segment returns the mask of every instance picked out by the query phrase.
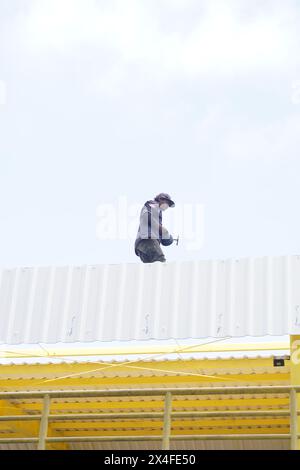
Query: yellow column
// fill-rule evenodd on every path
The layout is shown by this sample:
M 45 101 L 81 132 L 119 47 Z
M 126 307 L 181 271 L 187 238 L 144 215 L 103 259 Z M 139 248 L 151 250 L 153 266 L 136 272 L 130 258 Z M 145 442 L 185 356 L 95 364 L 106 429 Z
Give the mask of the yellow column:
M 172 401 L 172 397 L 171 392 L 167 392 L 165 398 L 164 416 L 163 431 L 163 438 L 162 449 L 165 450 L 169 450 L 170 448 L 170 443 L 171 423 L 171 419 Z
M 39 435 L 38 450 L 45 450 L 46 448 L 46 440 L 48 432 L 48 419 L 50 408 L 50 399 L 49 395 L 45 395 L 43 402 L 42 413 L 42 415 L 40 425 Z
M 300 335 L 290 335 L 290 357 L 291 355 L 290 366 L 291 370 L 290 375 L 290 381 L 291 385 L 295 385 L 300 386 Z M 296 416 L 296 407 L 299 413 L 300 409 L 300 392 L 296 394 L 293 390 L 290 395 L 291 399 L 291 431 L 292 435 L 291 442 L 291 446 L 292 450 L 300 450 L 300 440 L 297 436 L 300 432 L 300 416 Z

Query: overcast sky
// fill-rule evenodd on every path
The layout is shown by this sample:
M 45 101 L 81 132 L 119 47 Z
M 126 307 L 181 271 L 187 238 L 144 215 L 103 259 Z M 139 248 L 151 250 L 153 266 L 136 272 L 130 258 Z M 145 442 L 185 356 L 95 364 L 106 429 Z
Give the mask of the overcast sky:
M 184 204 L 201 205 L 204 214 L 201 227 L 204 237 L 200 247 L 190 250 L 183 235 L 179 245 L 165 249 L 167 261 L 293 254 L 300 254 L 300 222 L 299 211 L 300 189 L 300 0 L 0 0 L 0 266 L 19 266 L 140 262 L 133 252 L 134 235 L 124 240 L 100 240 L 97 234 L 97 208 L 105 203 L 117 207 L 119 199 L 126 197 L 129 205 L 141 205 L 161 191 L 170 193 L 177 204 L 173 214 Z M 138 218 L 132 222 L 138 227 Z

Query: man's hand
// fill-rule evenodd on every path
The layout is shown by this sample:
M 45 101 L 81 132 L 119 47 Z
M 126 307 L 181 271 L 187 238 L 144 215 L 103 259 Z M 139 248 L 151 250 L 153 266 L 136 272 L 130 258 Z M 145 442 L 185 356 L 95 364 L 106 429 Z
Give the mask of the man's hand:
M 174 240 L 173 239 L 172 235 L 170 233 L 168 238 L 162 238 L 161 242 L 163 246 L 168 246 L 172 244 Z

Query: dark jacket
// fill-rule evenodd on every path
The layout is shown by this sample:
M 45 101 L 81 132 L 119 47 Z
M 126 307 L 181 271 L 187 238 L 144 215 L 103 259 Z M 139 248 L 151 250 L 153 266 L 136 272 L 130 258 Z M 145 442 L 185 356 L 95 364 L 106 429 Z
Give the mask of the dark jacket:
M 140 223 L 138 231 L 135 242 L 135 252 L 138 257 L 137 249 L 139 242 L 143 239 L 153 239 L 161 241 L 163 239 L 170 239 L 170 235 L 168 231 L 162 226 L 162 212 L 159 207 L 159 203 L 153 200 L 149 200 L 143 205 L 140 215 Z

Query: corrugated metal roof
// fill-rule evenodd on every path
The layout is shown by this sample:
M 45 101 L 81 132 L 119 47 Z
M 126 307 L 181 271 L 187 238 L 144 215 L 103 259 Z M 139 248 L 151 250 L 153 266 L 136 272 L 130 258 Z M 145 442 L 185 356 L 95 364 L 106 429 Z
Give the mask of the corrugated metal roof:
M 273 257 L 221 260 L 205 260 L 192 262 L 82 266 L 38 267 L 25 267 L 1 270 L 0 305 L 0 342 L 5 344 L 107 341 L 118 340 L 177 339 L 211 337 L 215 338 L 271 335 L 300 334 L 300 256 Z

